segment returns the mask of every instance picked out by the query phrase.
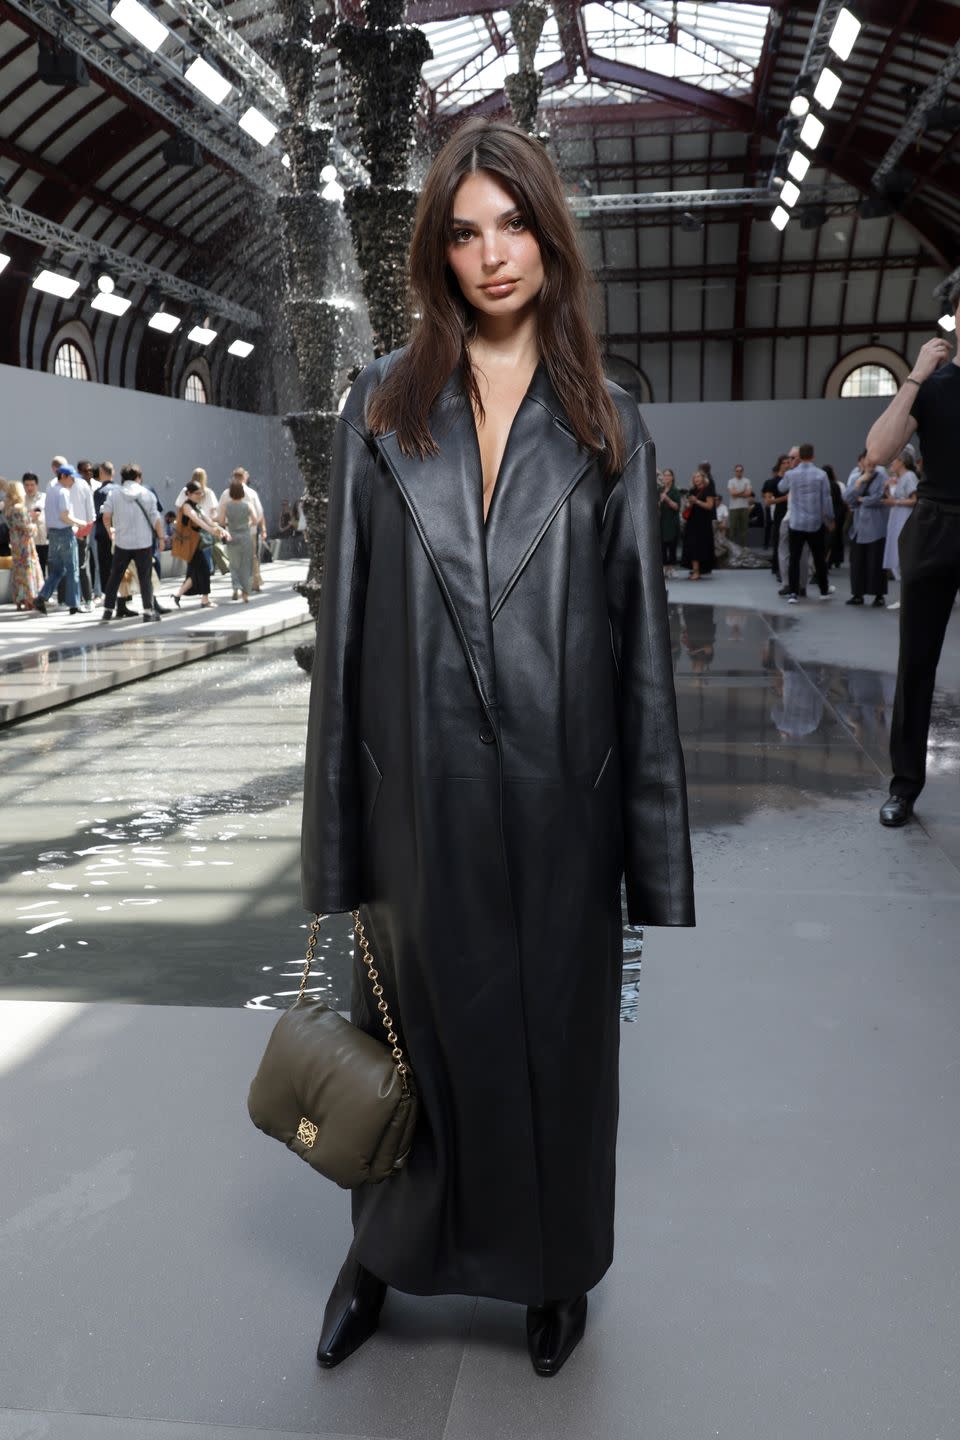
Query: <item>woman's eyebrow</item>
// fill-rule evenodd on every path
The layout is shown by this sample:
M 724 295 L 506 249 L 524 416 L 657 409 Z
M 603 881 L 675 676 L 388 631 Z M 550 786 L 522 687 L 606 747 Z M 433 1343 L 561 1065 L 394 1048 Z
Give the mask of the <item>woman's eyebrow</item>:
M 477 222 L 472 220 L 454 216 L 451 220 L 451 225 L 457 225 L 476 228 Z M 516 214 L 521 213 L 520 208 L 515 206 L 508 210 L 503 212 L 496 217 L 498 223 Z

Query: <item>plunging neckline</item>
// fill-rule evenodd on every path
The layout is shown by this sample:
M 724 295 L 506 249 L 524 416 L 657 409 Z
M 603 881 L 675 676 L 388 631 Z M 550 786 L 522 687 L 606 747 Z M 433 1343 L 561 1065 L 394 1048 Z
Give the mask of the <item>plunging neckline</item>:
M 480 499 L 481 521 L 483 532 L 487 531 L 495 496 L 499 487 L 501 476 L 516 422 L 526 400 L 529 396 L 544 359 L 540 357 L 533 371 L 529 382 L 516 408 L 509 427 L 492 489 L 486 515 L 483 512 L 483 457 L 476 417 L 469 394 L 466 399 L 469 410 L 479 466 L 480 478 Z

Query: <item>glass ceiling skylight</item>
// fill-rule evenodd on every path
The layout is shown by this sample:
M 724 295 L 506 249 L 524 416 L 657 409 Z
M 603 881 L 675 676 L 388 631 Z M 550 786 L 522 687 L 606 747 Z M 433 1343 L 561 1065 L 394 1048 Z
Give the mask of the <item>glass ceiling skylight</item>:
M 599 56 L 713 90 L 732 93 L 749 91 L 759 61 L 770 11 L 762 5 L 734 3 L 695 3 L 691 0 L 649 0 L 644 4 L 621 0 L 603 5 L 592 0 L 582 10 L 590 50 Z M 498 9 L 487 20 L 481 13 L 423 25 L 434 55 L 423 67 L 423 78 L 436 94 L 437 110 L 454 113 L 503 88 L 505 76 L 517 68 L 508 12 Z M 641 100 L 643 90 L 586 77 L 580 69 L 575 76 L 544 92 L 541 103 L 547 107 L 560 101 L 593 104 L 622 99 Z M 535 56 L 539 72 L 563 59 L 556 20 L 550 12 Z

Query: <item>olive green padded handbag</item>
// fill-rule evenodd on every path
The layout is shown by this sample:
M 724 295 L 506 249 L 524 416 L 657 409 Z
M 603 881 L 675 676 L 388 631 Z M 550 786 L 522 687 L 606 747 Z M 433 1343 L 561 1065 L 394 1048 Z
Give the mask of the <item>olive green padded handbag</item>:
M 320 1173 L 345 1188 L 383 1181 L 401 1169 L 408 1158 L 416 1122 L 417 1098 L 413 1077 L 400 1048 L 358 910 L 352 912 L 357 936 L 390 1048 L 358 1028 L 318 999 L 304 994 L 314 956 L 321 916 L 313 918 L 298 998 L 274 1027 L 248 1096 L 248 1112 L 256 1127 L 280 1141 Z

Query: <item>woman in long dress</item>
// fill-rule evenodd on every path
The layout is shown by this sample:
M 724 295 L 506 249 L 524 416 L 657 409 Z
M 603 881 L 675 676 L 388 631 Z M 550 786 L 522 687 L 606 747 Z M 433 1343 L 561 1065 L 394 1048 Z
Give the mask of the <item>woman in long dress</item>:
M 686 517 L 683 550 L 683 563 L 690 570 L 689 579 L 697 580 L 713 571 L 715 556 L 714 531 L 714 512 L 717 501 L 716 490 L 713 482 L 701 468 L 693 474 L 685 509 Z
M 633 399 L 604 377 L 586 300 L 589 277 L 559 178 L 544 147 L 514 125 L 472 117 L 453 134 L 432 164 L 419 197 L 409 262 L 417 324 L 409 344 L 365 366 L 352 387 L 335 430 L 322 592 L 307 736 L 302 851 L 303 904 L 314 913 L 358 911 L 420 1099 L 420 1118 L 407 1165 L 385 1182 L 353 1191 L 354 1240 L 327 1304 L 317 1355 L 321 1366 L 338 1365 L 374 1332 L 388 1286 L 410 1293 L 488 1296 L 526 1305 L 528 1353 L 538 1374 L 556 1374 L 584 1333 L 588 1295 L 612 1262 L 624 875 L 629 923 L 693 925 L 692 870 L 662 568 L 654 447 Z M 381 1019 L 357 954 L 351 1008 L 353 1022 L 382 1041 Z
M 254 527 L 259 523 L 254 515 L 253 508 L 245 497 L 244 482 L 234 477 L 231 481 L 227 497 L 220 503 L 218 519 L 220 525 L 226 527 L 229 537 L 226 545 L 235 600 L 240 594 L 244 603 L 248 602 L 253 579 Z
M 890 572 L 896 580 L 900 581 L 899 540 L 904 527 L 910 518 L 917 501 L 918 478 L 914 470 L 916 462 L 914 452 L 908 448 L 889 465 L 889 479 L 884 491 L 884 504 L 889 507 L 889 514 L 883 560 L 883 568 Z M 897 609 L 899 605 L 891 605 L 889 609 Z
M 9 530 L 11 557 L 11 599 L 16 605 L 17 610 L 33 609 L 35 598 L 42 588 L 43 578 L 35 543 L 36 527 L 26 504 L 25 489 L 20 481 L 4 482 L 4 514 Z
M 187 572 L 179 588 L 173 595 L 174 603 L 180 608 L 182 598 L 190 591 L 200 597 L 201 608 L 211 608 L 214 604 L 210 595 L 211 570 L 206 553 L 215 538 L 223 538 L 227 533 L 216 517 L 216 505 L 212 521 L 202 507 L 202 488 L 196 472 L 181 493 L 184 497 L 180 505 L 181 512 L 195 531 L 200 531 L 199 543 L 187 565 Z M 206 494 L 213 494 L 208 487 Z

